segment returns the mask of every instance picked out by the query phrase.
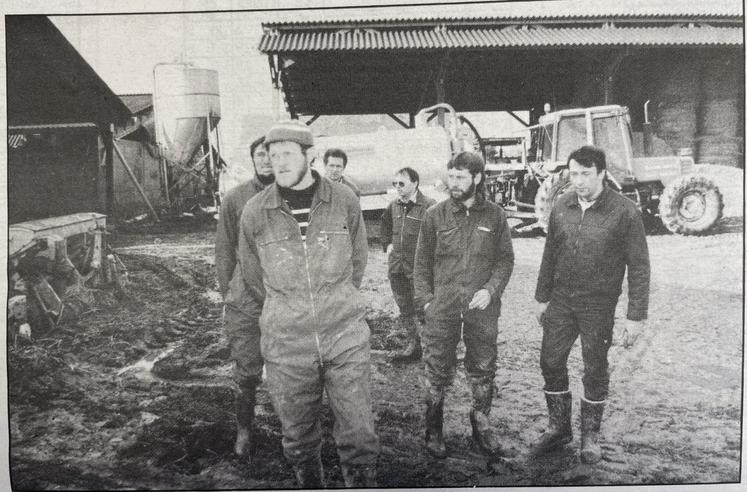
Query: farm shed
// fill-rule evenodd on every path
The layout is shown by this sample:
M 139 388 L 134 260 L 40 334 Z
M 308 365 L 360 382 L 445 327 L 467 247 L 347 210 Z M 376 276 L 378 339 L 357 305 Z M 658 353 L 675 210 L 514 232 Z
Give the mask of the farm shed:
M 644 103 L 650 99 L 649 110 L 655 130 L 674 150 L 689 146 L 700 161 L 744 167 L 744 89 L 743 18 L 741 1 L 725 1 L 694 5 L 645 1 L 633 5 L 585 2 L 498 3 L 465 9 L 459 15 L 402 17 L 378 16 L 265 23 L 259 50 L 268 56 L 271 77 L 291 115 L 311 121 L 321 114 L 389 114 L 410 127 L 418 110 L 438 102 L 449 102 L 458 112 L 530 110 L 529 124 L 536 122 L 548 102 L 553 109 L 620 103 L 630 108 L 634 130 L 639 131 L 644 120 Z

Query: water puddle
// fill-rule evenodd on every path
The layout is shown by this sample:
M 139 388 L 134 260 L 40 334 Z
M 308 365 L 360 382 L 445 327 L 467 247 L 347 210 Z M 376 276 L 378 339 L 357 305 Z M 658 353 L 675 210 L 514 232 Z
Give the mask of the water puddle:
M 117 376 L 121 376 L 125 373 L 130 373 L 134 376 L 140 379 L 153 380 L 157 378 L 151 372 L 154 365 L 159 361 L 171 354 L 177 347 L 181 345 L 181 342 L 177 342 L 172 344 L 160 352 L 153 354 L 149 354 L 133 364 L 122 368 L 117 372 Z

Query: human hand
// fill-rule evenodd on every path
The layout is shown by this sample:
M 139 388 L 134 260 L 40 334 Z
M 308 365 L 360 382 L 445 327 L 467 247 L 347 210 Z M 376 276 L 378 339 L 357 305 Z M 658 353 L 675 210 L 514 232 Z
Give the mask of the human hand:
M 423 309 L 423 312 L 425 312 L 431 303 L 432 302 L 428 302 L 424 305 Z
M 549 302 L 539 302 L 537 305 L 536 318 L 541 324 L 542 320 L 542 317 L 546 311 Z
M 487 289 L 479 289 L 474 295 L 468 306 L 468 309 L 473 309 L 484 310 L 489 304 L 491 300 L 491 295 Z
M 389 254 L 393 251 L 393 244 L 391 243 L 387 246 L 386 253 Z
M 645 320 L 635 321 L 625 319 L 623 323 L 623 329 L 621 337 L 621 343 L 624 348 L 627 349 L 631 348 L 635 342 L 641 335 L 645 326 Z

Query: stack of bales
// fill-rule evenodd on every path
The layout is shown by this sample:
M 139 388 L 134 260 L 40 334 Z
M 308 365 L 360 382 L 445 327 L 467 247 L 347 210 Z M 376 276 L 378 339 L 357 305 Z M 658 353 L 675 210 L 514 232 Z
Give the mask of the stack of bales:
M 698 162 L 739 167 L 743 157 L 743 139 L 739 136 L 740 120 L 740 109 L 738 97 L 739 85 L 739 65 L 734 58 L 726 56 L 708 57 L 703 63 L 702 82 L 702 103 L 699 117 L 698 154 Z
M 700 90 L 699 71 L 697 65 L 692 60 L 685 57 L 677 57 L 669 60 L 665 60 L 660 64 L 659 73 L 667 75 L 661 80 L 655 98 L 656 104 L 655 132 L 675 150 L 694 147 L 697 129 L 697 111 L 699 102 Z

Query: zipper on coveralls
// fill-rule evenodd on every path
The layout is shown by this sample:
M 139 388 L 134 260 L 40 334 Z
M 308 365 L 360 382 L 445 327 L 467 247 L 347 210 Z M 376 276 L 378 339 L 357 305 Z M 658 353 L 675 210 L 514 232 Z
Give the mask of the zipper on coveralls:
M 305 266 L 312 312 L 316 328 L 314 331 L 314 336 L 319 356 L 320 365 L 323 363 L 321 348 L 318 331 L 319 325 L 319 321 L 317 313 L 310 274 L 308 254 L 306 240 L 302 238 L 302 243 L 304 252 Z M 313 210 L 310 210 L 306 238 L 308 238 L 308 233 L 312 214 L 322 203 L 317 203 Z M 300 236 L 302 232 L 297 220 L 286 212 L 281 209 L 281 212 L 290 217 L 296 225 L 299 231 Z

